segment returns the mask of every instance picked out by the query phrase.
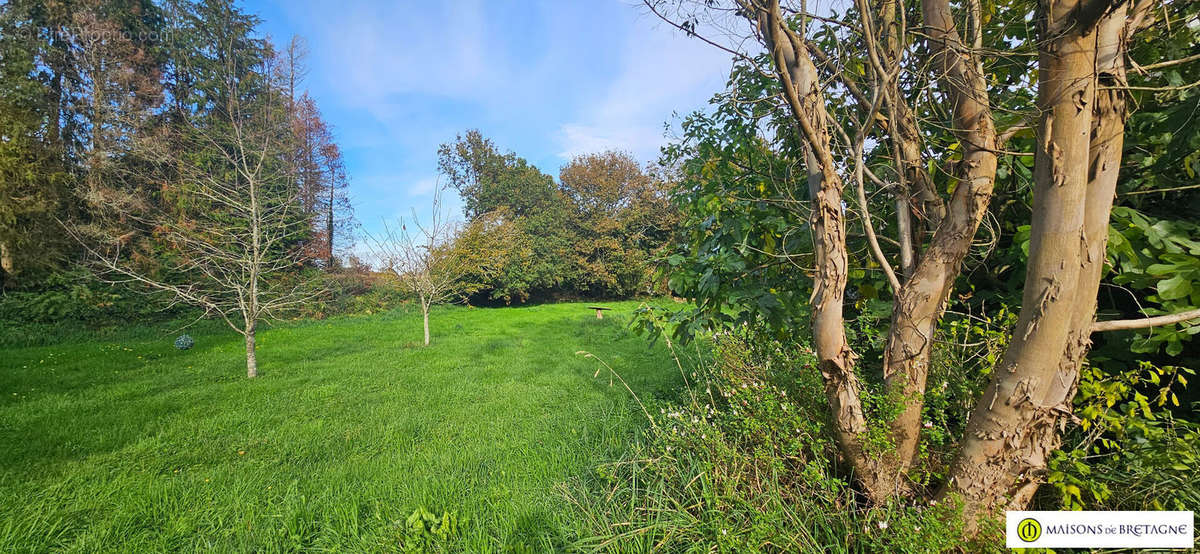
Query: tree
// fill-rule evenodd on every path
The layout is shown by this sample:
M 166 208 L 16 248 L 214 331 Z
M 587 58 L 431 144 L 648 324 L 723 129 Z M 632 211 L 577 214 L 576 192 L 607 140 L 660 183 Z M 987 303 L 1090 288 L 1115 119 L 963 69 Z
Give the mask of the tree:
M 0 8 L 0 62 L 3 66 L 0 84 L 5 145 L 0 156 L 0 171 L 5 171 L 0 197 L 10 201 L 0 203 L 0 262 L 2 287 L 15 285 L 17 274 L 25 273 L 25 285 L 37 286 L 34 270 L 58 270 L 75 254 L 56 228 L 55 219 L 77 215 L 87 207 L 80 205 L 102 169 L 115 165 L 120 132 L 110 126 L 115 122 L 134 118 L 117 118 L 113 110 L 119 106 L 147 111 L 157 98 L 156 78 L 162 62 L 153 54 L 152 32 L 161 24 L 154 4 L 141 0 L 106 2 L 88 0 L 66 3 L 23 1 L 6 2 Z
M 561 168 L 559 183 L 514 153 L 503 153 L 477 130 L 471 130 L 439 148 L 439 170 L 464 200 L 464 213 L 471 223 L 483 217 L 502 216 L 504 221 L 515 226 L 520 247 L 509 249 L 509 263 L 496 272 L 488 272 L 490 282 L 480 289 L 496 299 L 524 301 L 531 296 L 561 296 L 628 297 L 651 289 L 654 258 L 672 233 L 678 215 L 669 201 L 668 180 L 648 175 L 628 153 L 606 152 L 577 157 Z
M 44 61 L 38 54 L 49 46 L 41 41 L 34 18 L 19 5 L 8 3 L 0 6 L 0 85 L 4 92 L 0 97 L 0 168 L 0 288 L 6 289 L 17 285 L 20 274 L 52 258 L 61 246 L 48 244 L 53 240 L 54 218 L 60 215 L 62 203 L 69 194 L 71 178 L 61 147 L 47 139 L 57 128 L 54 108 L 47 100 L 50 96 L 50 85 L 37 69 Z
M 131 283 L 169 294 L 175 301 L 194 305 L 219 318 L 245 338 L 247 377 L 257 377 L 256 338 L 259 322 L 313 297 L 312 287 L 282 278 L 295 273 L 304 260 L 296 241 L 307 232 L 307 220 L 302 217 L 296 168 L 290 164 L 291 134 L 283 95 L 261 91 L 260 72 L 240 70 L 229 56 L 221 96 L 224 103 L 213 106 L 213 116 L 186 110 L 171 113 L 181 125 L 129 139 L 131 152 L 162 181 L 161 192 L 183 200 L 179 205 L 158 206 L 139 198 L 106 204 L 116 220 L 154 230 L 154 239 L 167 248 L 164 264 L 148 266 L 129 252 L 129 235 L 112 226 L 99 227 L 77 224 L 67 227 L 91 256 L 91 262 L 112 281 Z
M 555 184 L 553 178 L 514 153 L 500 153 L 492 143 L 475 129 L 439 148 L 439 170 L 448 178 L 448 185 L 458 191 L 464 203 L 464 214 L 470 222 L 485 214 L 499 212 L 518 226 L 527 248 L 520 250 L 525 256 L 497 274 L 494 282 L 488 288 L 492 299 L 523 301 L 535 294 L 551 294 L 570 287 L 570 263 L 574 244 L 569 203 Z
M 352 206 L 348 194 L 349 181 L 346 174 L 344 161 L 340 149 L 330 136 L 321 142 L 321 157 L 324 163 L 325 184 L 321 196 L 321 205 L 317 212 L 322 226 L 322 238 L 326 249 L 324 255 L 326 269 L 333 269 L 339 265 L 336 256 L 340 245 L 344 245 L 350 234 L 354 219 Z
M 669 200 L 667 181 L 648 176 L 632 156 L 624 152 L 609 151 L 601 153 L 577 156 L 560 170 L 559 187 L 572 204 L 575 233 L 572 277 L 574 290 L 596 295 L 622 297 L 642 292 L 651 280 L 654 258 L 670 237 L 677 221 L 677 214 Z
M 520 227 L 505 210 L 501 209 L 478 216 L 465 225 L 453 244 L 454 255 L 462 259 L 465 269 L 461 282 L 463 294 L 468 295 L 494 287 L 496 283 L 507 278 L 507 272 L 518 273 L 524 262 L 532 258 L 529 241 Z
M 1149 6 L 1131 9 L 1124 2 L 1069 2 L 1043 4 L 1039 26 L 1038 126 L 1031 242 L 1022 307 L 1013 340 L 983 396 L 1000 402 L 979 403 L 968 425 L 962 448 L 946 489 L 963 495 L 969 513 L 1025 506 L 1036 491 L 1051 452 L 1059 446 L 1059 426 L 1069 411 L 1094 328 L 1098 288 L 1104 263 L 1109 221 L 1122 157 L 1125 120 L 1126 45 L 1142 24 Z
M 243 87 L 262 91 L 278 76 L 278 70 L 266 74 L 254 71 L 273 55 L 269 41 L 258 36 L 256 29 L 261 20 L 256 16 L 242 12 L 232 0 L 165 0 L 162 5 L 166 21 L 164 48 L 167 58 L 163 86 L 172 105 L 166 114 L 173 119 L 185 114 L 200 116 L 211 113 L 216 116 L 225 114 L 232 92 L 229 88 L 229 72 L 235 72 L 236 81 Z M 283 64 L 272 62 L 274 68 Z
M 293 105 L 293 132 L 296 137 L 297 151 L 294 156 L 300 177 L 299 186 L 304 209 L 311 219 L 312 231 L 307 250 L 310 259 L 317 260 L 327 269 L 332 270 L 338 266 L 335 254 L 339 246 L 347 241 L 353 222 L 353 211 L 347 194 L 348 182 L 341 152 L 328 126 L 322 118 L 316 102 L 305 92 Z
M 296 110 L 297 90 L 302 84 L 308 73 L 305 63 L 309 53 L 307 42 L 304 38 L 297 35 L 293 35 L 281 54 L 282 61 L 279 65 L 281 84 L 288 92 L 289 110 Z
M 521 218 L 538 216 L 555 210 L 561 203 L 553 178 L 514 153 L 501 153 L 490 139 L 485 139 L 477 129 L 456 137 L 456 142 L 441 145 L 438 151 L 440 172 L 447 177 L 449 186 L 458 191 L 464 202 L 464 215 L 469 219 L 505 206 L 516 217 Z
M 751 268 L 750 257 L 772 266 L 811 267 L 811 334 L 839 447 L 863 493 L 874 503 L 923 491 L 908 477 L 920 454 L 922 413 L 932 346 L 945 308 L 989 206 L 1006 142 L 1027 132 L 1035 120 L 1032 234 L 1021 314 L 1012 341 L 966 426 L 958 456 L 938 495 L 963 500 L 967 522 L 1026 505 L 1039 484 L 1064 422 L 1094 327 L 1096 302 L 1125 122 L 1126 44 L 1152 18 L 1147 1 L 1130 6 L 1123 2 L 1018 3 L 1000 15 L 939 0 L 920 1 L 920 34 L 910 32 L 906 22 L 918 18 L 905 3 L 857 3 L 843 16 L 818 15 L 771 0 L 738 0 L 731 5 L 647 0 L 648 8 L 691 35 L 704 26 L 726 24 L 731 13 L 747 21 L 763 52 L 745 52 L 704 39 L 731 52 L 745 68 L 774 78 L 760 85 L 758 97 L 732 107 L 776 124 L 784 154 L 765 152 L 753 139 L 731 151 L 715 147 L 693 174 L 702 179 L 719 171 L 789 190 L 793 183 L 790 158 L 799 160 L 808 193 L 758 200 L 716 195 L 700 199 L 719 208 L 773 203 L 786 208 L 772 218 L 807 212 L 811 251 L 778 253 L 777 244 L 795 244 L 782 228 L 754 224 L 734 242 L 709 244 L 727 223 L 710 217 L 689 251 L 672 256 L 677 267 L 694 261 L 706 274 L 674 279 L 720 322 L 722 284 L 716 270 L 733 273 Z M 850 262 L 857 257 L 860 265 L 878 270 L 890 295 L 891 322 L 879 361 L 882 378 L 869 394 L 846 329 L 847 287 L 857 270 Z M 755 305 L 746 313 L 773 315 L 800 297 L 769 289 L 735 301 Z M 878 212 L 865 192 L 868 183 L 892 193 L 894 210 Z M 1021 59 L 988 53 L 1038 49 L 1037 72 Z M 786 116 L 751 103 L 781 99 Z M 1037 12 L 1038 32 L 1023 36 L 1023 20 Z M 877 233 L 880 212 L 892 239 L 881 242 Z M 735 131 L 757 136 L 758 121 Z M 857 211 L 860 237 L 848 233 Z M 869 260 L 852 251 L 859 238 Z M 908 42 L 920 36 L 920 59 Z M 717 127 L 697 116 L 693 122 L 707 128 Z M 939 199 L 940 181 L 952 192 Z M 1022 93 L 1036 85 L 1036 100 Z
M 438 149 L 439 172 L 447 177 L 449 185 L 456 189 L 464 201 L 464 214 L 469 220 L 480 214 L 489 212 L 494 206 L 489 206 L 485 188 L 492 188 L 510 161 L 508 156 L 501 154 L 490 139 L 485 138 L 478 129 L 470 129 L 463 135 L 458 135 L 453 143 L 441 144 Z
M 409 223 L 415 228 L 411 231 L 402 219 L 394 225 L 385 223 L 383 232 L 378 235 L 366 234 L 367 243 L 373 254 L 386 269 L 395 275 L 404 290 L 416 297 L 422 311 L 425 347 L 430 344 L 430 329 L 429 314 L 431 307 L 461 297 L 466 293 L 464 277 L 471 268 L 464 257 L 460 256 L 454 247 L 462 226 L 450 218 L 442 202 L 444 187 L 435 188 L 430 219 L 423 225 L 414 211 Z

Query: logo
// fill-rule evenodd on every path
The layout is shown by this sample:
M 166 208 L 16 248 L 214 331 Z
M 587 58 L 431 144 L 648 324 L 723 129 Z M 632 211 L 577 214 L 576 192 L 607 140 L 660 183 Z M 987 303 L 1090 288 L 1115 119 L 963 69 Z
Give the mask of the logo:
M 1135 549 L 1194 548 L 1194 513 L 1189 511 L 1007 511 L 1005 518 L 1006 546 L 1010 548 L 1131 548 Z
M 1020 539 L 1025 542 L 1033 542 L 1040 538 L 1042 533 L 1042 527 L 1039 521 L 1033 518 L 1025 518 L 1018 523 L 1017 530 L 1017 534 Z

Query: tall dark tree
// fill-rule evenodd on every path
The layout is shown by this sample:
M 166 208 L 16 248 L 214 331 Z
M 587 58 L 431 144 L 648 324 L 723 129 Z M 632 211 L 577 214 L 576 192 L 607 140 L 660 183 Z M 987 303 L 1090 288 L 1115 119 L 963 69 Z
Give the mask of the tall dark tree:
M 9 194 L 13 201 L 7 208 L 8 237 L 3 240 L 9 284 L 20 266 L 30 269 L 59 267 L 70 258 L 70 250 L 60 234 L 48 230 L 59 219 L 84 215 L 90 183 L 95 183 L 102 166 L 112 167 L 118 155 L 115 146 L 133 130 L 112 128 L 118 121 L 128 120 L 117 113 L 118 108 L 131 106 L 130 96 L 138 99 L 139 110 L 145 112 L 155 104 L 160 61 L 156 41 L 161 23 L 156 6 L 148 0 L 45 2 L 17 0 L 0 5 L 3 75 L 5 129 L 12 131 L 5 151 L 20 161 L 5 165 L 14 172 L 4 185 L 20 191 Z M 26 166 L 24 171 L 15 170 L 17 165 Z
M 0 99 L 0 288 L 16 287 L 23 275 L 60 256 L 64 245 L 54 240 L 54 218 L 60 215 L 64 201 L 69 197 L 72 179 L 60 141 L 51 139 L 59 134 L 58 119 L 59 107 L 52 91 L 53 81 L 46 62 L 49 47 L 44 20 L 45 14 L 30 2 L 0 4 Z

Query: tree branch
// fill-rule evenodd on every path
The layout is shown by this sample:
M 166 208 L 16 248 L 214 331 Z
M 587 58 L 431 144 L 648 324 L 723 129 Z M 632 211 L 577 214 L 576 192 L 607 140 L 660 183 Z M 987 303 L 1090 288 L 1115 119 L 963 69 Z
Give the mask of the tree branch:
M 1195 319 L 1200 319 L 1200 308 L 1172 314 L 1138 319 L 1099 321 L 1094 323 L 1091 329 L 1092 333 L 1122 330 L 1142 329 L 1179 323 Z

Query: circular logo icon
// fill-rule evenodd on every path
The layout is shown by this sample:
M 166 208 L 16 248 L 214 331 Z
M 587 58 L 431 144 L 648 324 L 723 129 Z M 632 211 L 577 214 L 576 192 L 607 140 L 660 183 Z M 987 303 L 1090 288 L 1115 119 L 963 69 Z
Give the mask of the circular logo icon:
M 1039 521 L 1033 518 L 1025 518 L 1018 523 L 1017 528 L 1017 534 L 1020 539 L 1025 542 L 1033 542 L 1040 538 L 1042 531 L 1042 527 Z

